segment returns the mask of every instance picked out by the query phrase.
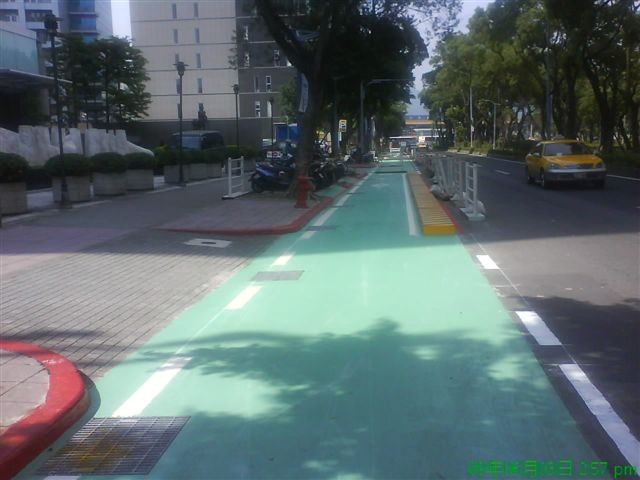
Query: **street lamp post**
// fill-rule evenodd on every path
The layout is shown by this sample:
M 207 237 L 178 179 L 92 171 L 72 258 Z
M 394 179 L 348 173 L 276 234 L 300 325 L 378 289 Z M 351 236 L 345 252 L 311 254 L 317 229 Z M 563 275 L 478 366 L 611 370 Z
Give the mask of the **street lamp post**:
M 273 112 L 274 98 L 270 96 L 269 100 L 270 108 L 270 115 L 271 135 L 271 149 L 273 153 L 274 145 L 274 129 L 273 116 Z
M 179 78 L 179 103 L 178 107 L 179 127 L 179 155 L 178 159 L 179 167 L 179 185 L 185 186 L 183 166 L 183 77 L 187 66 L 183 61 L 179 61 L 175 64 Z
M 233 88 L 233 89 L 235 96 L 236 123 L 235 125 L 236 129 L 236 136 L 235 140 L 236 146 L 239 153 L 239 144 L 240 140 L 239 133 L 239 106 L 238 99 L 239 89 L 239 85 L 234 83 Z
M 45 15 L 44 24 L 46 30 L 50 37 L 52 57 L 52 61 L 54 80 L 54 97 L 56 105 L 57 128 L 61 171 L 61 197 L 59 205 L 60 209 L 68 209 L 72 207 L 70 201 L 64 166 L 64 153 L 62 137 L 62 128 L 61 107 L 59 95 L 59 84 L 56 55 L 55 40 L 58 29 L 58 24 L 57 19 L 54 14 L 49 13 Z
M 363 155 L 365 150 L 366 144 L 365 138 L 364 113 L 364 104 L 366 89 L 369 85 L 376 84 L 391 82 L 413 82 L 413 79 L 396 79 L 385 78 L 381 79 L 373 79 L 365 84 L 361 79 L 360 86 L 360 123 L 359 127 L 360 133 L 360 145 Z

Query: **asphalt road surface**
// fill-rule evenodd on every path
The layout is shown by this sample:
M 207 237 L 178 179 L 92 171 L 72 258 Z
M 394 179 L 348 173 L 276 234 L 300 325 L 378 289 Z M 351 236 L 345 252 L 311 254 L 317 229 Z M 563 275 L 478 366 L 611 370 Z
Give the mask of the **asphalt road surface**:
M 523 162 L 456 155 L 468 161 L 472 159 L 480 164 L 479 175 L 480 198 L 486 209 L 486 220 L 481 222 L 465 222 L 465 236 L 472 247 L 489 255 L 505 275 L 495 278 L 494 286 L 499 293 L 502 287 L 516 291 L 522 301 L 538 314 L 563 345 L 565 350 L 582 368 L 636 437 L 640 435 L 640 180 L 609 175 L 604 191 L 587 186 L 560 186 L 550 190 L 526 183 Z

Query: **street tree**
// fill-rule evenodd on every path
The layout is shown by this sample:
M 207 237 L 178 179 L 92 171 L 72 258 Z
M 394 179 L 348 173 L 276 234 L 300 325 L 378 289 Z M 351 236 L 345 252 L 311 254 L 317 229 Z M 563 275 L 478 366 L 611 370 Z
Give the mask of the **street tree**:
M 383 18 L 396 29 L 402 30 L 410 26 L 415 27 L 411 8 L 419 8 L 424 16 L 433 19 L 440 15 L 447 19 L 454 17 L 459 5 L 459 1 L 431 0 L 403 0 L 377 2 L 358 0 L 312 0 L 305 3 L 307 9 L 300 15 L 289 15 L 300 2 L 269 0 L 254 0 L 257 10 L 271 35 L 292 64 L 303 77 L 307 85 L 306 108 L 300 115 L 301 130 L 298 147 L 299 161 L 298 168 L 304 171 L 312 153 L 316 129 L 322 120 L 325 103 L 325 94 L 334 77 L 340 75 L 339 66 L 333 59 L 341 49 L 354 49 L 354 55 L 371 49 L 370 45 L 364 45 L 364 50 L 358 50 L 358 45 L 341 45 L 338 41 L 351 31 L 358 31 L 370 40 L 374 38 L 370 30 L 372 23 L 367 21 L 368 17 Z M 360 72 L 360 78 L 352 79 L 359 85 L 360 81 L 366 82 L 376 77 L 367 76 L 365 72 Z M 410 53 L 404 50 L 400 55 Z M 359 88 L 350 91 L 358 92 Z

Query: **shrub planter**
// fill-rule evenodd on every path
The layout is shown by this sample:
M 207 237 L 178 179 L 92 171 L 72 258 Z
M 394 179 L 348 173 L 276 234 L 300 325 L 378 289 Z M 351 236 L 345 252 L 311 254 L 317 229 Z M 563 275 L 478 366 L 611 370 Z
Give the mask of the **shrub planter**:
M 0 152 L 0 214 L 14 214 L 23 213 L 28 211 L 26 189 L 26 180 L 29 169 L 28 163 L 24 158 L 19 155 Z
M 152 190 L 154 189 L 154 179 L 153 170 L 139 169 L 128 169 L 126 172 L 126 189 L 131 191 Z
M 144 153 L 136 152 L 125 155 L 125 159 L 127 164 L 126 179 L 126 186 L 127 190 L 154 190 L 154 170 L 157 165 L 156 157 Z
M 111 196 L 122 195 L 126 193 L 126 173 L 109 173 L 93 172 L 93 191 L 95 196 Z
M 164 175 L 165 183 L 171 184 L 175 184 L 179 183 L 179 165 L 164 165 Z M 187 182 L 190 180 L 190 164 L 183 164 L 183 173 L 184 181 Z
M 26 182 L 12 182 L 10 183 L 0 183 L 0 214 L 5 215 L 18 214 L 27 212 L 28 210 L 26 187 Z
M 122 195 L 126 193 L 126 176 L 127 162 L 123 155 L 113 152 L 107 152 L 103 153 L 99 153 L 91 157 L 93 174 L 93 185 L 94 195 L 101 196 L 111 196 Z
M 203 180 L 207 178 L 207 165 L 204 163 L 193 163 L 189 165 L 189 180 Z
M 67 176 L 66 179 L 69 197 L 69 201 L 74 202 L 83 202 L 91 200 L 91 188 L 90 190 L 91 183 L 89 175 L 85 176 Z M 54 202 L 61 202 L 61 177 L 52 177 L 52 186 Z

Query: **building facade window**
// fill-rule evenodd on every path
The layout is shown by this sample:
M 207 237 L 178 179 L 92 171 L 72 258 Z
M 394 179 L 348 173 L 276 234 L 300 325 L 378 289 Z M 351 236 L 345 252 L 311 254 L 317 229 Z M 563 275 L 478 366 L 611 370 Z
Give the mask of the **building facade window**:
M 254 92 L 259 92 L 260 90 L 259 80 L 259 76 L 257 75 L 255 75 L 254 78 Z
M 193 14 L 195 18 L 198 18 L 199 16 L 199 8 L 198 3 L 194 3 L 193 6 Z
M 180 80 L 178 79 L 176 79 L 176 93 L 179 94 L 180 94 Z
M 171 4 L 172 17 L 173 19 L 177 19 L 177 4 L 173 3 L 175 4 Z
M 249 27 L 250 26 L 246 25 L 244 27 L 244 34 L 243 36 L 245 41 L 248 41 L 249 39 Z
M 46 15 L 53 12 L 50 10 L 25 10 L 25 20 L 28 22 L 43 22 Z M 3 12 L 12 12 L 6 10 Z M 17 9 L 15 13 L 17 16 Z
M 255 116 L 257 117 L 261 117 L 261 103 L 258 99 L 258 101 L 255 101 Z
M 196 43 L 200 43 L 200 32 L 199 28 L 196 28 L 195 31 L 195 41 Z
M 196 68 L 202 68 L 201 58 L 201 54 L 200 53 L 196 53 Z
M 267 102 L 267 115 L 268 117 L 272 117 L 273 115 L 272 108 L 272 104 L 271 102 Z
M 267 92 L 271 92 L 272 90 L 272 82 L 271 77 L 272 76 L 268 75 L 266 76 L 265 77 L 265 88 Z
M 174 44 L 178 44 L 178 31 L 177 29 L 173 29 L 173 38 Z
M 197 92 L 199 93 L 203 93 L 203 83 L 202 78 L 198 78 L 197 81 Z
M 69 28 L 72 30 L 97 30 L 97 21 L 96 17 L 81 17 L 71 16 L 69 23 Z
M 202 103 L 198 103 L 198 109 L 200 110 L 204 110 L 204 104 Z
M 0 21 L 11 22 L 18 22 L 18 10 L 0 10 Z
M 273 62 L 274 66 L 279 66 L 280 60 L 280 52 L 278 49 L 274 49 L 273 52 Z
M 250 67 L 250 56 L 249 52 L 245 52 L 244 55 L 244 67 L 246 68 Z

